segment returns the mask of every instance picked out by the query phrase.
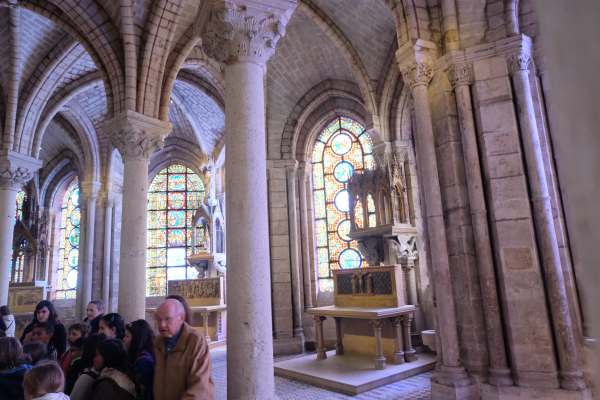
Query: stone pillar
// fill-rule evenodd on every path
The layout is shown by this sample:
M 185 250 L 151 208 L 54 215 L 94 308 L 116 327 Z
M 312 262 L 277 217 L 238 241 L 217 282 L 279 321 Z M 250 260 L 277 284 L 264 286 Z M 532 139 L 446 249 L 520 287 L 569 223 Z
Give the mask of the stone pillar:
M 490 366 L 489 371 L 489 382 L 494 385 L 512 385 L 512 380 L 508 366 L 505 345 L 503 336 L 499 302 L 490 237 L 479 154 L 470 87 L 473 81 L 472 67 L 467 63 L 452 65 L 449 70 L 449 78 L 455 93 L 465 168 L 465 173 L 475 248 L 477 259 L 479 280 L 481 289 Z
M 299 221 L 298 208 L 298 199 L 297 178 L 298 166 L 296 161 L 292 161 L 291 165 L 286 166 L 287 203 L 288 207 L 289 235 L 291 270 L 291 276 L 293 316 L 293 332 L 295 337 L 301 338 L 302 346 L 304 348 L 303 313 L 303 287 L 300 270 L 301 266 L 300 241 Z
M 273 53 L 292 12 L 296 5 L 296 1 L 246 0 L 225 1 L 217 0 L 211 3 L 213 8 L 203 36 L 203 46 L 206 53 L 225 63 L 225 102 L 226 116 L 225 139 L 227 234 L 227 293 L 235 293 L 237 301 L 230 302 L 228 309 L 227 346 L 227 375 L 228 397 L 234 399 L 275 399 L 274 386 L 271 286 L 267 181 L 264 75 L 267 61 Z
M 299 195 L 301 239 L 301 254 L 303 277 L 304 291 L 304 306 L 307 308 L 313 308 L 313 294 L 311 269 L 313 265 L 313 256 L 314 248 L 310 228 L 310 223 L 312 220 L 312 216 L 309 212 L 310 209 L 309 204 L 311 194 L 309 189 L 311 169 L 309 165 L 305 162 L 301 162 L 299 166 L 297 175 L 298 179 Z
M 81 201 L 80 202 L 83 216 L 83 221 L 80 241 L 81 255 L 78 268 L 78 289 L 76 305 L 76 314 L 79 319 L 83 319 L 86 314 L 86 306 L 92 299 L 92 285 L 94 245 L 95 218 L 97 198 L 101 183 L 93 181 L 85 181 L 80 184 Z
M 126 111 L 106 123 L 105 128 L 110 137 L 113 144 L 122 155 L 124 166 L 122 212 L 118 311 L 126 321 L 131 321 L 145 318 L 146 249 L 147 245 L 147 207 L 148 173 L 149 155 L 162 144 L 164 139 L 171 129 L 170 123 L 154 119 L 132 111 Z
M 112 243 L 112 226 L 114 202 L 114 198 L 109 192 L 105 192 L 104 197 L 104 232 L 103 255 L 102 282 L 102 300 L 106 310 L 109 310 L 111 275 Z
M 467 398 L 475 388 L 461 363 L 458 337 L 456 313 L 451 280 L 448 253 L 434 137 L 428 93 L 428 86 L 433 76 L 430 57 L 427 48 L 433 45 L 419 40 L 416 45 L 410 44 L 398 50 L 396 54 L 404 82 L 410 86 L 414 105 L 416 129 L 414 137 L 419 175 L 424 201 L 424 220 L 428 235 L 433 281 L 436 326 L 441 347 L 438 352 L 438 363 L 432 379 L 432 399 L 455 397 L 456 398 Z
M 31 179 L 36 171 L 42 166 L 39 160 L 11 151 L 0 156 L 0 220 L 2 224 L 0 231 L 0 304 L 8 304 L 8 296 L 13 250 L 13 239 L 16 209 L 16 195 L 23 185 Z
M 547 287 L 547 293 L 554 331 L 560 369 L 560 383 L 562 388 L 569 390 L 580 390 L 586 387 L 578 355 L 579 350 L 574 331 L 574 326 L 562 269 L 549 192 L 533 103 L 529 77 L 529 70 L 531 63 L 531 40 L 523 35 L 519 50 L 508 55 L 508 65 L 512 78 L 518 113 L 522 145 L 525 158 L 536 234 Z

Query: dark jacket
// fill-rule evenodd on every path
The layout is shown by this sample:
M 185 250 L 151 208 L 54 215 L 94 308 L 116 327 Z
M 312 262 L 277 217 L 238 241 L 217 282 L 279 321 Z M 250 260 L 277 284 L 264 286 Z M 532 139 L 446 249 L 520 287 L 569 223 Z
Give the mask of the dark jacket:
M 89 334 L 95 334 L 99 332 L 99 323 L 102 318 L 104 314 L 99 314 L 97 317 L 90 321 L 87 317 L 83 320 L 86 323 L 90 326 L 90 330 Z
M 155 360 L 154 355 L 146 351 L 143 351 L 136 360 L 133 366 L 133 370 L 138 386 L 140 393 L 139 398 L 145 400 L 154 400 L 153 391 Z
M 104 368 L 93 386 L 91 400 L 104 400 L 108 399 L 113 400 L 136 400 L 136 392 L 135 383 L 124 373 L 115 369 L 109 368 Z
M 22 400 L 24 398 L 23 387 L 23 380 L 25 373 L 32 367 L 26 363 L 10 370 L 0 371 L 0 399 Z
M 66 350 L 67 344 L 67 334 L 66 330 L 64 326 L 61 322 L 57 321 L 54 324 L 54 333 L 48 345 L 53 347 L 57 353 L 57 359 L 59 359 Z M 32 331 L 35 324 L 32 320 L 25 328 L 21 336 L 20 341 L 23 343 L 25 337 L 28 333 Z

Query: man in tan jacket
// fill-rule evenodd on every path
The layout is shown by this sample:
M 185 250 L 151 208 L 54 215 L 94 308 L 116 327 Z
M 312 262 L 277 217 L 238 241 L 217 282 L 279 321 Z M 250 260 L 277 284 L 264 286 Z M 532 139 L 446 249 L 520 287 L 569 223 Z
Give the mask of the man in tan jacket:
M 209 350 L 204 337 L 193 328 L 184 322 L 185 318 L 185 311 L 181 303 L 173 299 L 168 299 L 158 308 L 155 317 L 160 334 L 155 341 L 155 354 L 156 360 L 154 380 L 154 400 L 214 400 L 214 385 L 212 380 Z

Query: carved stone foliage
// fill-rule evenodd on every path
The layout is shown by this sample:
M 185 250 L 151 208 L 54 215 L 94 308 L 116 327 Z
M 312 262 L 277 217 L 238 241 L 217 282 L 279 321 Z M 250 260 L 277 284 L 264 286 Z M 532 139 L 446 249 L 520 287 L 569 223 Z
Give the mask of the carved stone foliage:
M 458 86 L 463 86 L 470 85 L 473 81 L 473 75 L 472 66 L 467 63 L 459 63 L 457 64 L 452 64 L 448 69 L 448 78 L 453 88 L 455 88 Z
M 401 65 L 400 68 L 401 72 L 404 82 L 412 88 L 421 85 L 427 86 L 433 78 L 433 70 L 430 64 L 425 62 L 414 62 Z
M 293 9 L 276 12 L 272 9 L 259 9 L 229 1 L 212 1 L 212 9 L 205 30 L 202 43 L 203 50 L 210 56 L 221 62 L 231 63 L 244 59 L 265 63 L 273 55 L 278 41 L 285 33 L 285 27 Z
M 524 51 L 512 54 L 507 57 L 507 61 L 510 74 L 520 71 L 526 71 L 530 69 L 532 61 L 531 53 Z
M 148 117 L 131 111 L 127 111 L 106 123 L 104 127 L 110 138 L 112 143 L 119 151 L 123 158 L 148 159 L 152 152 L 162 147 L 165 138 L 171 130 L 171 124 L 167 122 Z
M 20 189 L 25 183 L 32 179 L 34 175 L 41 166 L 41 161 L 11 151 L 6 155 L 0 157 L 0 187 L 16 190 Z

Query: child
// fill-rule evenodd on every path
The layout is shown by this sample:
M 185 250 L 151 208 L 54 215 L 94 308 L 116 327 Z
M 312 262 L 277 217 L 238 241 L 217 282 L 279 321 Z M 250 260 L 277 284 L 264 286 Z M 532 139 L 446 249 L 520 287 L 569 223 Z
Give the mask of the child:
M 64 375 L 59 365 L 54 361 L 43 361 L 26 373 L 23 382 L 25 400 L 69 400 L 69 397 L 62 392 L 64 385 Z
M 66 377 L 72 364 L 75 360 L 81 357 L 82 349 L 83 342 L 87 333 L 87 325 L 79 323 L 76 323 L 69 326 L 68 331 L 68 338 L 69 348 L 63 355 L 60 359 L 59 363 L 64 372 Z
M 46 322 L 38 322 L 34 324 L 33 329 L 31 333 L 31 341 L 35 341 L 40 342 L 46 344 L 47 348 L 47 354 L 46 358 L 49 360 L 57 360 L 57 351 L 51 343 L 52 338 L 54 333 L 54 326 Z
M 31 365 L 36 365 L 40 361 L 44 360 L 48 360 L 47 345 L 41 342 L 37 341 L 34 342 L 30 341 L 23 345 L 24 361 Z

